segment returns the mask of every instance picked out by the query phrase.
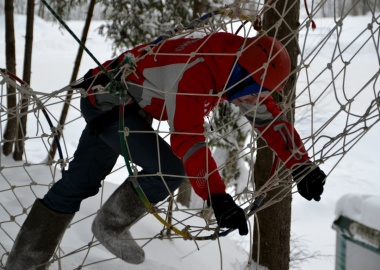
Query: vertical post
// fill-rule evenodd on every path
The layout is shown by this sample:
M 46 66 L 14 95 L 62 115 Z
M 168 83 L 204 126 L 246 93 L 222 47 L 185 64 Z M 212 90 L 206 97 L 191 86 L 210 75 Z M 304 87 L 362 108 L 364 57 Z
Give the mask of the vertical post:
M 6 68 L 10 73 L 16 74 L 16 48 L 15 41 L 14 18 L 14 0 L 7 0 L 4 5 L 5 17 L 5 39 L 6 61 Z M 16 107 L 17 102 L 16 93 L 16 88 L 9 86 L 7 88 L 7 103 L 8 107 L 7 118 L 7 122 L 3 138 L 4 141 L 2 150 L 4 155 L 9 155 L 12 151 L 17 128 Z
M 31 79 L 32 55 L 34 28 L 34 20 L 35 0 L 27 0 L 27 17 L 26 26 L 25 49 L 24 56 L 23 77 L 23 81 L 30 85 Z M 14 160 L 20 161 L 22 158 L 24 150 L 24 142 L 26 134 L 27 119 L 27 115 L 29 102 L 29 98 L 28 94 L 21 94 L 19 105 L 19 120 L 17 132 L 17 140 L 15 146 L 16 146 L 13 155 Z
M 291 217 L 291 205 L 292 199 L 290 191 L 291 186 L 289 183 L 289 190 L 282 191 L 290 193 L 281 202 L 273 205 L 257 213 L 260 231 L 259 233 L 255 223 L 253 247 L 253 259 L 269 269 L 284 270 L 288 270 L 290 261 L 290 239 Z M 285 44 L 291 59 L 291 67 L 293 71 L 297 65 L 297 57 L 299 53 L 298 46 L 298 35 L 294 34 L 299 25 L 299 14 L 300 4 L 298 0 L 289 0 L 285 1 L 275 1 L 275 5 L 264 14 L 263 23 L 263 30 L 271 29 L 267 34 L 271 36 L 276 35 L 276 38 L 281 40 Z M 273 152 L 266 147 L 262 148 L 266 145 L 263 140 L 259 140 L 257 158 L 254 175 L 256 187 L 259 188 L 264 185 L 268 178 L 270 173 L 273 160 Z M 294 72 L 288 80 L 287 84 L 281 95 L 287 96 L 289 101 L 294 101 L 294 97 L 289 97 L 291 92 L 293 96 L 296 80 L 296 75 Z M 274 196 L 278 195 L 278 191 L 272 191 L 268 193 L 267 199 L 269 200 Z M 294 113 L 294 104 L 292 104 L 292 111 L 287 114 L 289 122 L 294 121 L 288 117 Z M 275 94 L 274 98 L 277 102 L 280 101 L 280 95 Z M 277 29 L 274 27 L 280 20 L 282 22 Z M 280 18 L 279 14 L 286 14 L 284 18 Z M 256 242 L 260 233 L 260 243 Z M 257 257 L 258 249 L 260 252 Z M 290 177 L 287 181 L 291 181 Z

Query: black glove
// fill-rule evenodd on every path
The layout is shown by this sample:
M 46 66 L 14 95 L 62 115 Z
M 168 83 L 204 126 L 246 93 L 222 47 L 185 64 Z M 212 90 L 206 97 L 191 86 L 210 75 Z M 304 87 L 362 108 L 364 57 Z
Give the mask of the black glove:
M 84 75 L 83 80 L 79 80 L 69 85 L 74 89 L 79 88 L 81 88 L 87 90 L 91 87 L 97 86 L 98 85 L 102 85 L 104 88 L 110 81 L 110 80 L 107 74 L 103 73 L 93 76 L 92 73 L 93 70 L 91 69 Z
M 244 211 L 238 206 L 236 204 L 232 198 L 229 194 L 216 194 L 211 196 L 212 207 L 219 227 L 224 227 L 234 229 L 239 229 L 239 235 L 247 235 L 248 231 L 247 222 Z M 208 199 L 208 205 L 210 205 L 210 201 Z
M 325 173 L 318 167 L 312 168 L 312 164 L 307 164 L 297 167 L 292 173 L 293 178 L 297 183 L 297 187 L 299 194 L 309 201 L 313 199 L 316 201 L 320 201 L 324 188 L 323 187 L 325 183 L 326 177 Z

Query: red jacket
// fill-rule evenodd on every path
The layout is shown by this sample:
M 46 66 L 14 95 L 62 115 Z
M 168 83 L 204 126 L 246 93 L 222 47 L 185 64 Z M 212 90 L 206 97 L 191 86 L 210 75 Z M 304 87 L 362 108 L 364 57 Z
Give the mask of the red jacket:
M 205 200 L 210 194 L 225 193 L 225 185 L 217 169 L 217 165 L 205 143 L 204 128 L 204 118 L 220 101 L 226 99 L 222 93 L 225 88 L 229 75 L 236 59 L 236 53 L 244 42 L 244 38 L 226 33 L 216 33 L 200 39 L 170 39 L 155 47 L 138 60 L 136 70 L 126 78 L 130 93 L 146 113 L 159 120 L 168 120 L 171 136 L 171 146 L 174 153 L 182 159 L 184 163 L 185 170 L 196 193 Z M 278 107 L 270 96 L 259 106 L 262 113 L 255 114 L 255 119 L 247 112 L 247 118 L 251 120 L 268 144 L 286 164 L 289 169 L 293 164 L 305 162 L 309 159 L 298 134 L 282 115 Z M 147 45 L 142 45 L 122 54 L 118 58 L 118 62 L 122 62 L 126 53 L 131 53 L 137 58 L 142 55 L 142 51 Z M 267 124 L 280 115 L 277 121 L 268 128 Z M 99 67 L 93 71 L 93 75 L 100 71 Z M 282 136 L 289 133 L 290 137 Z M 105 62 L 105 67 L 111 62 Z M 261 116 L 265 118 L 263 123 Z M 294 155 L 295 151 L 300 155 Z M 243 111 L 248 111 L 243 107 Z

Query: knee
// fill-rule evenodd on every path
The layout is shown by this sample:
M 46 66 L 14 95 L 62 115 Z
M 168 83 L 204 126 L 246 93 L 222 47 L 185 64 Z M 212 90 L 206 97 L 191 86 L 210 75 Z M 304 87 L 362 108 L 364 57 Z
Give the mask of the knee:
M 176 189 L 180 188 L 179 187 L 183 182 L 185 178 L 183 177 L 167 177 L 165 180 L 169 189 L 169 190 L 172 194 Z
M 185 175 L 185 171 L 184 166 L 182 162 L 182 160 L 177 157 L 176 157 L 171 160 L 171 162 L 166 166 L 167 167 L 162 169 L 162 173 L 168 175 L 170 175 L 183 178 Z
M 84 187 L 79 185 L 77 186 L 73 185 L 72 186 L 70 182 L 64 181 L 61 180 L 54 184 L 49 190 L 42 200 L 42 203 L 47 207 L 54 211 L 61 213 L 67 213 L 71 214 L 79 211 L 82 200 L 95 195 L 99 192 L 100 184 L 91 186 Z
M 173 158 L 171 163 L 165 171 L 163 171 L 164 178 L 166 183 L 167 184 L 170 191 L 170 192 L 174 192 L 181 185 L 183 181 L 186 177 L 184 166 L 181 159 L 176 156 Z

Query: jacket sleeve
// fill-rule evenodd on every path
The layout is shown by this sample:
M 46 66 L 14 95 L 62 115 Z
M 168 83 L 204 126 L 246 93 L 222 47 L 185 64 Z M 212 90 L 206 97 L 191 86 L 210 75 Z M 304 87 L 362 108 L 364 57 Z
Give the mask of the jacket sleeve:
M 186 173 L 196 194 L 206 201 L 210 194 L 214 194 L 225 193 L 225 185 L 217 169 L 217 165 L 205 141 L 204 128 L 204 107 L 200 100 L 194 97 L 183 95 L 177 95 L 175 112 L 173 122 L 171 125 L 172 130 L 171 135 L 171 146 L 175 154 L 182 159 Z
M 290 169 L 295 165 L 301 164 L 309 161 L 309 156 L 299 135 L 295 128 L 287 120 L 285 116 L 280 110 L 278 106 L 274 101 L 272 96 L 261 98 L 258 106 L 254 109 L 243 106 L 245 105 L 239 106 L 249 121 L 253 123 L 255 129 L 261 137 L 265 140 L 267 144 L 285 164 L 286 168 Z

